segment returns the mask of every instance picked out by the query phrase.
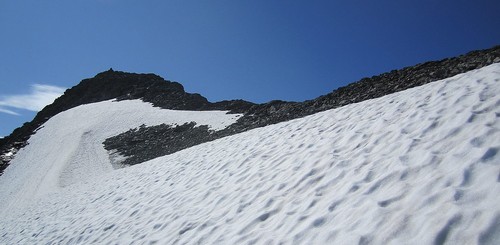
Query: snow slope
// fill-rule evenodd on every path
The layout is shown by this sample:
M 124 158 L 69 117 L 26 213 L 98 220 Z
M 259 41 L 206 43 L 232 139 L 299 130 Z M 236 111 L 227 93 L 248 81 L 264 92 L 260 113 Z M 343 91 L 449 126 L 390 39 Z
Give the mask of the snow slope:
M 2 206 L 0 212 L 12 212 L 10 206 L 17 210 L 26 204 L 34 201 L 37 197 L 77 182 L 92 181 L 94 177 L 113 170 L 108 153 L 101 144 L 106 139 L 142 125 L 152 126 L 164 123 L 170 125 L 179 125 L 193 121 L 200 125 L 208 125 L 211 130 L 220 130 L 235 122 L 240 115 L 236 114 L 228 114 L 224 111 L 204 111 L 200 112 L 186 111 L 164 110 L 138 100 L 129 100 L 127 101 L 107 101 L 79 106 L 59 114 L 47 121 L 29 140 L 29 145 L 18 152 L 8 169 L 0 179 L 0 202 Z
M 276 244 L 280 243 L 325 244 L 500 244 L 500 238 L 500 87 L 500 64 L 494 64 L 487 67 L 402 92 L 235 135 L 200 145 L 138 165 L 85 177 L 87 181 L 73 181 L 81 177 L 71 175 L 66 177 L 72 184 L 64 186 L 50 185 L 52 192 L 43 192 L 35 197 L 23 198 L 25 205 L 5 206 L 0 217 L 0 243 L 11 244 L 50 243 L 87 244 L 91 243 L 146 244 L 157 242 L 161 244 Z M 56 120 L 51 120 L 32 139 L 40 144 L 30 143 L 0 179 L 2 203 L 19 203 L 19 196 L 27 195 L 16 189 L 22 182 L 28 190 L 61 177 L 64 171 L 40 171 L 55 164 L 43 155 L 48 148 L 41 143 L 51 137 L 43 133 L 83 123 L 64 113 Z M 75 154 L 73 160 L 84 164 L 94 164 L 82 154 Z M 26 162 L 29 156 L 39 156 L 36 165 Z

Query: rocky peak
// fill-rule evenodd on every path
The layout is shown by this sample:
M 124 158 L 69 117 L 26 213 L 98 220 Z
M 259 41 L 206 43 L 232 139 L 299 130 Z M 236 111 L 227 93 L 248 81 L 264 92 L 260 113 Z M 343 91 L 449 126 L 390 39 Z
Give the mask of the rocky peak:
M 92 78 L 85 79 L 75 86 L 65 91 L 63 95 L 56 99 L 54 102 L 38 112 L 33 121 L 25 123 L 22 127 L 15 129 L 12 134 L 4 138 L 0 139 L 0 156 L 10 155 L 7 157 L 0 158 L 0 174 L 14 155 L 9 152 L 15 152 L 26 145 L 29 138 L 44 123 L 52 117 L 59 113 L 80 105 L 114 99 L 121 100 L 139 99 L 165 109 L 186 110 L 230 110 L 241 111 L 242 107 L 246 108 L 254 104 L 252 103 L 240 100 L 211 103 L 204 97 L 199 94 L 185 92 L 184 87 L 179 83 L 166 80 L 159 76 L 154 74 L 142 74 L 110 70 L 99 73 Z

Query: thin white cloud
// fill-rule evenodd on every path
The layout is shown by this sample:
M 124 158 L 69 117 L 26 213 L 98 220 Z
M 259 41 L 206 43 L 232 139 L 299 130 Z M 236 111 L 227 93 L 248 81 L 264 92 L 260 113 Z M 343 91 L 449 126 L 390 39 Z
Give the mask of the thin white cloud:
M 3 108 L 0 107 L 0 112 L 9 114 L 14 115 L 20 115 L 20 114 L 11 110 L 10 110 Z
M 3 96 L 0 97 L 0 112 L 1 112 L 13 115 L 18 115 L 20 114 L 12 110 L 12 108 L 19 109 L 34 111 L 39 111 L 47 105 L 52 103 L 55 99 L 63 94 L 66 89 L 61 87 L 56 86 L 39 84 L 31 85 L 31 91 L 27 94 L 23 94 Z

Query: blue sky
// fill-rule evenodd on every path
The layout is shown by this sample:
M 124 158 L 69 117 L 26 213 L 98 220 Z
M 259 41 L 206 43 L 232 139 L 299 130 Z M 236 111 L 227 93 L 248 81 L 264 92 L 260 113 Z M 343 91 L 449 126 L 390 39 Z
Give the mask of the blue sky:
M 7 135 L 15 128 L 32 119 L 43 103 L 82 80 L 110 68 L 117 70 L 142 73 L 155 73 L 167 79 L 181 82 L 187 91 L 200 93 L 212 101 L 228 99 L 243 99 L 255 102 L 264 102 L 275 99 L 298 101 L 314 98 L 361 78 L 426 61 L 458 55 L 472 50 L 488 48 L 500 44 L 500 2 L 496 0 L 466 1 L 462 0 L 378 1 L 268 1 L 253 0 L 189 1 L 88 0 L 62 1 L 27 1 L 0 1 L 0 135 Z

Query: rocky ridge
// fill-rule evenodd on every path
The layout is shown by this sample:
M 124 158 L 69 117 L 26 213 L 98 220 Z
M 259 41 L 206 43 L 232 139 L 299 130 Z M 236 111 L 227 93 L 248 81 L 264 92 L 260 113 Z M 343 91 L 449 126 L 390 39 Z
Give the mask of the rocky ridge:
M 0 140 L 0 173 L 4 170 L 17 151 L 26 145 L 30 136 L 47 120 L 58 113 L 83 104 L 92 103 L 112 99 L 124 100 L 131 99 L 139 99 L 165 109 L 184 110 L 227 110 L 231 113 L 240 113 L 245 114 L 236 123 L 223 130 L 214 132 L 205 127 L 189 124 L 173 127 L 163 125 L 133 129 L 111 138 L 103 142 L 106 149 L 127 157 L 123 164 L 135 164 L 180 150 L 191 146 L 252 129 L 305 116 L 319 112 L 378 97 L 446 78 L 494 63 L 500 62 L 500 45 L 486 50 L 475 51 L 453 58 L 428 62 L 362 79 L 318 98 L 302 102 L 273 101 L 262 104 L 256 104 L 241 100 L 235 100 L 212 103 L 199 94 L 186 93 L 182 85 L 176 82 L 167 81 L 155 74 L 140 74 L 121 72 L 111 70 L 98 74 L 93 78 L 83 80 L 76 86 L 66 91 L 63 95 L 37 114 L 33 121 L 26 123 L 21 127 L 16 129 L 12 134 Z
M 126 158 L 122 164 L 130 165 L 137 164 L 161 156 L 165 155 L 205 142 L 246 131 L 254 128 L 261 127 L 310 115 L 315 113 L 379 97 L 446 78 L 494 63 L 500 62 L 500 45 L 491 49 L 479 51 L 474 51 L 458 57 L 424 63 L 393 71 L 369 78 L 364 78 L 359 81 L 340 88 L 328 94 L 309 101 L 299 102 L 273 101 L 263 104 L 254 104 L 249 107 L 237 108 L 236 112 L 243 112 L 244 116 L 224 130 L 210 133 L 207 128 L 197 127 L 189 123 L 189 130 L 186 129 L 187 125 L 178 126 L 179 130 L 166 125 L 151 127 L 144 127 L 132 130 L 108 139 L 104 142 L 105 148 L 109 151 L 117 152 Z M 193 135 L 193 130 L 198 133 Z

